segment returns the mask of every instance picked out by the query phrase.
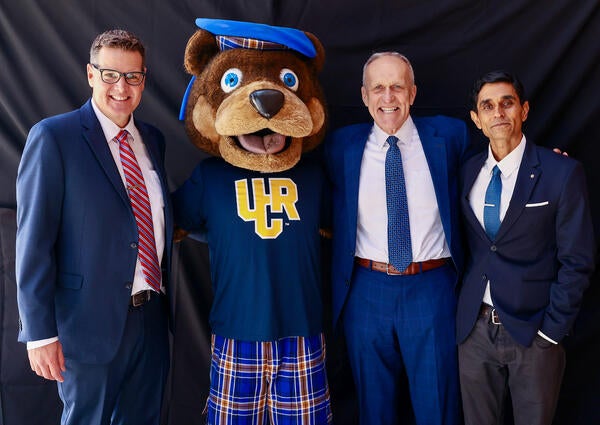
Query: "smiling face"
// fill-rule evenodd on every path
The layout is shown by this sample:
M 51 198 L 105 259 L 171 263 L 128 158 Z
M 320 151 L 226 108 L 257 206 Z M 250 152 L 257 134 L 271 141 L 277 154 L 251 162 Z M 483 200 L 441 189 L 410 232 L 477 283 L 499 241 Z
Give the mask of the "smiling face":
M 520 142 L 522 138 L 522 124 L 528 117 L 529 105 L 526 100 L 522 105 L 514 86 L 507 82 L 485 83 L 481 88 L 477 97 L 476 111 L 471 111 L 471 117 L 476 126 L 490 139 L 493 152 L 498 157 L 497 153 L 505 153 L 501 157 L 513 150 Z
M 140 103 L 146 81 L 137 86 L 129 85 L 121 75 L 119 81 L 113 84 L 106 83 L 102 80 L 100 71 L 88 64 L 87 68 L 88 82 L 92 90 L 92 97 L 99 109 L 112 121 L 121 128 L 126 126 L 132 113 Z M 98 68 L 115 70 L 122 73 L 133 72 L 145 72 L 142 56 L 138 51 L 128 51 L 118 48 L 102 47 L 98 53 L 94 63 Z
M 309 58 L 290 49 L 280 50 L 264 50 L 245 48 L 218 50 L 215 36 L 200 28 L 190 38 L 186 47 L 184 63 L 187 71 L 196 77 L 185 100 L 185 126 L 188 137 L 200 150 L 223 159 L 236 167 L 263 172 L 278 172 L 290 169 L 299 161 L 303 153 L 314 149 L 323 139 L 326 131 L 327 113 L 324 96 L 318 78 L 325 56 L 324 50 L 319 40 L 313 34 L 305 33 L 317 51 L 317 57 Z
M 393 134 L 402 126 L 409 116 L 410 108 L 414 101 L 416 94 L 416 89 L 408 65 L 400 57 L 392 56 L 381 56 L 369 64 L 365 70 L 365 76 L 361 92 L 363 101 L 377 125 L 388 134 Z

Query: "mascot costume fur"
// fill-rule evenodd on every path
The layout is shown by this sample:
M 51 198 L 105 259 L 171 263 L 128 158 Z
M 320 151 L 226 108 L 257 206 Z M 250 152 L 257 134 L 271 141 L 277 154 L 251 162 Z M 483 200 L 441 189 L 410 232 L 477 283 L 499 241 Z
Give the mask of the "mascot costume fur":
M 320 238 L 326 194 L 322 165 L 308 153 L 321 142 L 325 133 L 326 107 L 317 76 L 324 63 L 324 49 L 315 35 L 295 29 L 226 20 L 196 19 L 199 28 L 188 41 L 185 54 L 185 68 L 193 76 L 182 104 L 182 115 L 189 138 L 198 148 L 212 156 L 200 162 L 190 177 L 173 195 L 176 223 L 185 232 L 202 232 L 208 241 L 214 298 L 210 314 L 212 339 L 211 385 L 206 407 L 209 423 L 326 424 L 332 422 L 325 366 L 325 346 L 322 321 Z

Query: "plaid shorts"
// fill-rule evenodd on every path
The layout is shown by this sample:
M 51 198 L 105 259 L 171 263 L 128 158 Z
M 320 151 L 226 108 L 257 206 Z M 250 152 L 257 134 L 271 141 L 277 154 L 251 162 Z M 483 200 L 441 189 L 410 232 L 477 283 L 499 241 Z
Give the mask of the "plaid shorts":
M 289 337 L 271 341 L 262 342 L 239 341 L 212 334 L 211 386 L 205 410 L 209 424 L 231 425 L 236 424 L 261 425 L 269 423 L 273 425 L 311 424 L 318 425 L 331 423 L 332 417 L 329 392 L 325 368 L 325 340 L 322 334 L 309 337 Z

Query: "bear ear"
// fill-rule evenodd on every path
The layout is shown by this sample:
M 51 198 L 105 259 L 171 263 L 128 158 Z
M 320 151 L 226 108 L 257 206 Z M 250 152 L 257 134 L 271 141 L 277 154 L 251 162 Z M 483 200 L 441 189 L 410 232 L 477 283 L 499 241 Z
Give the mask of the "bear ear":
M 305 31 L 306 36 L 310 39 L 314 46 L 316 51 L 316 56 L 312 60 L 318 73 L 322 70 L 325 60 L 325 50 L 321 43 L 317 37 L 311 33 Z
M 219 51 L 214 35 L 204 30 L 200 29 L 195 32 L 187 42 L 184 58 L 184 65 L 187 72 L 198 77 L 206 65 Z

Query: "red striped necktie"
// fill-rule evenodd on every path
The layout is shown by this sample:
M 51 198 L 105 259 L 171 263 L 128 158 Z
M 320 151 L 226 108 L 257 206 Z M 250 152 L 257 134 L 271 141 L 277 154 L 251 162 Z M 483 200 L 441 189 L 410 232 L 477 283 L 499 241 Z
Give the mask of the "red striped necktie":
M 119 145 L 120 158 L 125 176 L 127 189 L 138 228 L 138 253 L 142 268 L 146 281 L 155 291 L 160 292 L 161 273 L 157 255 L 151 209 L 148 194 L 142 173 L 137 161 L 134 153 L 129 143 L 129 139 L 133 139 L 131 135 L 125 130 L 121 130 L 115 139 Z

